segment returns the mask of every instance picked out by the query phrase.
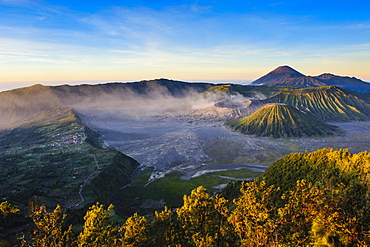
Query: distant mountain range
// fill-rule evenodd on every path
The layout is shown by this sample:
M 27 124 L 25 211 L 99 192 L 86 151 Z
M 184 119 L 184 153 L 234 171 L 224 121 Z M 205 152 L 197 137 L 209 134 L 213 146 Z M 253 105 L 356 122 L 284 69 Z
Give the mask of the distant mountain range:
M 280 66 L 267 74 L 256 80 L 252 82 L 252 85 L 263 85 L 278 86 L 307 87 L 335 86 L 337 86 L 342 88 L 359 92 L 366 93 L 370 92 L 370 84 L 354 77 L 340 76 L 335 75 L 327 73 L 322 74 L 318 76 L 307 76 L 303 74 L 288 66 Z
M 370 84 L 355 78 L 343 77 L 326 74 L 314 77 L 306 76 L 288 66 L 281 66 L 249 85 L 226 84 L 222 85 L 207 83 L 192 83 L 163 79 L 126 83 L 111 83 L 94 85 L 62 86 L 48 86 L 36 85 L 4 92 L 0 92 L 0 129 L 11 129 L 23 125 L 40 124 L 50 122 L 49 119 L 55 120 L 58 116 L 53 116 L 55 109 L 71 109 L 77 116 L 79 107 L 88 107 L 93 110 L 99 109 L 103 111 L 107 110 L 118 109 L 123 106 L 144 104 L 141 107 L 150 109 L 152 99 L 173 98 L 186 101 L 195 95 L 206 98 L 213 94 L 210 100 L 220 100 L 213 105 L 214 106 L 194 111 L 192 117 L 184 116 L 192 122 L 200 118 L 204 121 L 221 121 L 225 122 L 238 117 L 244 118 L 267 104 L 275 103 L 289 105 L 293 107 L 301 113 L 317 120 L 338 122 L 353 121 L 370 121 L 370 96 L 361 92 L 370 92 Z M 154 105 L 157 107 L 169 107 L 163 104 Z M 280 115 L 276 117 L 282 121 L 286 121 Z M 258 128 L 270 128 L 264 124 Z M 304 117 L 299 117 L 301 122 L 306 121 Z M 244 104 L 236 98 L 241 97 Z M 300 114 L 294 114 L 297 118 Z M 239 124 L 245 124 L 246 120 Z M 275 127 L 280 131 L 280 127 Z M 281 136 L 287 135 L 282 133 Z M 289 108 L 289 112 L 293 111 Z M 269 114 L 277 114 L 273 112 Z

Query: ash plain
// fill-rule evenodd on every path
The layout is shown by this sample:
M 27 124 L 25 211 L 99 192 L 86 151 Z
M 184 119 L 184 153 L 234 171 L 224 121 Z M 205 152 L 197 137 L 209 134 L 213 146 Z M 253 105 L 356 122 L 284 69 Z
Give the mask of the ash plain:
M 106 111 L 105 109 L 79 109 L 84 116 L 83 119 L 89 126 L 103 134 L 102 140 L 105 147 L 112 147 L 137 160 L 140 164 L 141 169 L 151 167 L 152 173 L 148 183 L 162 177 L 171 172 L 176 171 L 182 174 L 181 179 L 191 179 L 207 173 L 229 170 L 248 169 L 258 172 L 262 172 L 275 161 L 293 152 L 299 152 L 312 151 L 323 148 L 331 148 L 335 149 L 346 148 L 355 153 L 370 150 L 370 122 L 331 123 L 340 127 L 344 133 L 338 136 L 301 138 L 279 138 L 257 137 L 230 131 L 223 126 L 227 114 L 211 104 L 198 109 L 169 111 L 165 109 L 161 112 L 149 110 L 137 109 L 131 105 L 129 113 L 126 108 Z

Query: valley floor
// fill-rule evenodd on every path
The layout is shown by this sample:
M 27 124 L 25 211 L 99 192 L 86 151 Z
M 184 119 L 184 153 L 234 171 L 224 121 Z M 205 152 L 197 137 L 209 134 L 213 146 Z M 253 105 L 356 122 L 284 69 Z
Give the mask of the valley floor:
M 150 180 L 162 177 L 171 172 L 175 171 L 183 173 L 182 179 L 190 179 L 206 173 L 225 170 L 232 170 L 245 168 L 255 171 L 262 172 L 275 161 L 292 152 L 312 151 L 323 148 L 331 148 L 335 149 L 346 148 L 355 153 L 370 150 L 370 122 L 360 122 L 334 123 L 343 130 L 345 134 L 332 137 L 298 138 L 281 138 L 277 139 L 271 138 L 250 136 L 230 131 L 220 124 L 207 124 L 203 122 L 189 122 L 169 117 L 147 116 L 132 118 L 125 115 L 109 115 L 96 112 L 92 115 L 91 111 L 85 119 L 87 124 L 103 133 L 103 141 L 106 146 L 113 147 L 138 161 L 142 167 L 152 167 L 153 171 Z

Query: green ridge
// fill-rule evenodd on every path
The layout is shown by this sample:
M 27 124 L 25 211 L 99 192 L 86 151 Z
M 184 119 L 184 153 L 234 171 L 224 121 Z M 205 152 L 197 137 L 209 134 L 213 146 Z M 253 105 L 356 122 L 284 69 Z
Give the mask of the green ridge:
M 339 122 L 352 121 L 366 121 L 370 120 L 370 104 L 366 102 L 358 96 L 350 91 L 341 89 L 334 86 L 326 86 L 328 87 L 313 88 L 309 88 L 287 91 L 282 92 L 275 96 L 259 102 L 264 103 L 282 103 L 291 105 L 311 116 L 316 117 L 325 121 L 335 121 Z

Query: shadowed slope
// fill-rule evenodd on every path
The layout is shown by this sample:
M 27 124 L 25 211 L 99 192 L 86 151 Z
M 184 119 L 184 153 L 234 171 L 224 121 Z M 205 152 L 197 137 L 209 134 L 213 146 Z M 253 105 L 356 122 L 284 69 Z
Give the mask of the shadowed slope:
M 122 106 L 124 100 L 131 100 L 135 101 L 140 97 L 145 99 L 178 98 L 182 98 L 202 92 L 209 88 L 213 84 L 201 83 L 189 83 L 164 79 L 157 80 L 145 81 L 129 83 L 112 83 L 96 85 L 87 85 L 71 86 L 67 85 L 51 87 L 39 85 L 2 92 L 0 92 L 0 130 L 5 129 L 11 129 L 19 126 L 19 123 L 24 123 L 29 117 L 47 110 L 59 108 L 63 109 L 71 107 L 77 110 L 76 105 L 85 107 L 90 105 L 94 107 L 105 105 L 110 106 Z
M 305 77 L 305 75 L 304 75 L 299 72 L 288 66 L 280 66 L 267 74 L 256 80 L 252 82 L 252 84 L 269 85 L 275 85 L 283 82 L 289 79 L 294 78 Z
M 354 77 L 340 76 L 335 75 L 327 73 L 314 77 L 327 85 L 332 85 L 337 86 L 342 88 L 359 92 L 363 93 L 370 92 L 370 83 L 368 83 Z
M 306 77 L 292 78 L 288 79 L 284 81 L 274 83 L 273 85 L 275 86 L 279 86 L 300 87 L 319 87 L 326 86 L 328 85 L 315 78 L 310 76 L 304 76 Z M 271 85 L 269 82 L 267 85 Z

